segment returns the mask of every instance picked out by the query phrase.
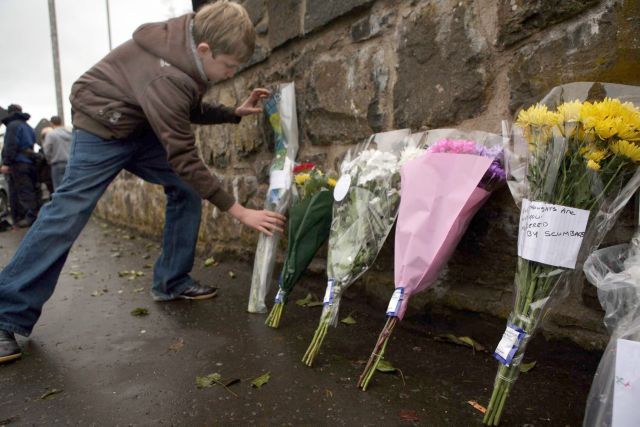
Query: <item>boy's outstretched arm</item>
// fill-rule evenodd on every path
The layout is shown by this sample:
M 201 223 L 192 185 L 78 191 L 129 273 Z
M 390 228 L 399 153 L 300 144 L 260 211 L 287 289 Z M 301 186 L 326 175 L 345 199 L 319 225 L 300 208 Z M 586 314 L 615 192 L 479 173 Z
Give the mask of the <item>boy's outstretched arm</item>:
M 284 225 L 286 218 L 282 215 L 273 211 L 248 209 L 236 202 L 227 212 L 243 224 L 253 228 L 269 236 L 272 236 L 273 232 L 278 232 L 283 233 L 284 229 Z
M 261 101 L 271 95 L 271 93 L 269 90 L 262 88 L 257 88 L 252 90 L 252 92 L 246 100 L 239 106 L 235 110 L 235 114 L 240 117 L 248 115 L 260 113 L 263 109 L 260 105 Z

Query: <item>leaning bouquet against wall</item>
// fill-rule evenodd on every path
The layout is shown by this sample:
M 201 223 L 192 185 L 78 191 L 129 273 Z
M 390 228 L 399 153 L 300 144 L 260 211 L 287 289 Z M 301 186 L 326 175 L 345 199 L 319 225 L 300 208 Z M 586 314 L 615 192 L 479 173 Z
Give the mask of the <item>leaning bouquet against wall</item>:
M 640 389 L 635 385 L 640 384 L 640 233 L 637 231 L 630 244 L 618 245 L 594 252 L 585 262 L 584 271 L 587 278 L 598 290 L 598 298 L 605 312 L 604 322 L 612 336 L 604 352 L 594 378 L 587 401 L 583 426 L 640 426 L 640 412 L 636 409 L 640 398 Z
M 291 189 L 294 164 L 298 149 L 298 132 L 296 111 L 295 88 L 293 83 L 287 83 L 278 86 L 264 105 L 264 111 L 273 131 L 275 142 L 275 155 L 270 168 L 270 181 L 264 207 L 265 209 L 283 214 L 288 210 L 292 197 Z M 271 284 L 275 260 L 276 250 L 281 236 L 278 232 L 270 236 L 260 233 L 258 244 L 256 249 L 248 307 L 248 313 L 267 313 L 265 298 Z
M 357 386 L 365 391 L 383 357 L 390 336 L 397 322 L 403 318 L 411 296 L 422 291 L 435 282 L 466 230 L 472 218 L 489 197 L 492 191 L 505 183 L 502 150 L 502 136 L 480 132 L 467 134 L 448 129 L 429 131 L 427 140 L 429 147 L 424 154 L 404 164 L 401 168 L 401 199 L 395 234 L 394 269 L 396 287 L 387 309 L 387 320 Z M 436 140 L 434 144 L 429 143 L 436 135 L 449 137 Z
M 279 289 L 276 295 L 274 305 L 265 323 L 270 327 L 278 328 L 282 315 L 284 307 L 293 288 L 311 262 L 316 253 L 328 238 L 331 224 L 333 201 L 333 189 L 336 183 L 335 179 L 324 173 L 315 165 L 311 163 L 304 163 L 294 168 L 294 179 L 297 191 L 297 199 L 289 210 L 288 223 L 288 247 L 279 281 Z
M 573 83 L 556 88 L 540 103 L 520 112 L 513 130 L 508 163 L 511 176 L 517 181 L 511 187 L 517 202 L 522 202 L 518 240 L 518 258 L 515 276 L 515 302 L 503 336 L 494 354 L 500 363 L 491 398 L 483 422 L 489 425 L 498 425 L 509 393 L 517 378 L 527 342 L 536 329 L 552 300 L 557 300 L 566 293 L 582 262 L 598 246 L 624 206 L 640 184 L 640 177 L 637 166 L 640 161 L 640 111 L 632 102 L 640 101 L 640 88 L 611 84 Z
M 329 326 L 336 325 L 341 297 L 344 291 L 372 265 L 394 223 L 398 209 L 400 196 L 399 189 L 400 182 L 399 169 L 401 155 L 410 144 L 411 139 L 409 130 L 400 130 L 373 135 L 367 142 L 356 148 L 355 152 L 347 154 L 341 165 L 341 176 L 334 190 L 333 216 L 330 233 L 327 260 L 327 268 L 328 282 L 324 298 L 324 305 L 319 324 L 312 340 L 302 360 L 306 365 L 311 366 L 321 347 Z

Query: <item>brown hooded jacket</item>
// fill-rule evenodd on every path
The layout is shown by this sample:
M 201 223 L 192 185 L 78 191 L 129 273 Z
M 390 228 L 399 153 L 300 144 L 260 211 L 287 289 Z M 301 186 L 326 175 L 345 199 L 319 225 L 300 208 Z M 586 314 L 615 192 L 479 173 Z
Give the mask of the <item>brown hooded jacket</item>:
M 134 33 L 133 38 L 116 48 L 77 80 L 73 85 L 70 98 L 73 111 L 73 125 L 105 139 L 122 139 L 150 126 L 167 151 L 169 162 L 178 175 L 198 192 L 202 198 L 208 200 L 225 212 L 235 203 L 234 198 L 222 189 L 220 181 L 212 175 L 198 155 L 191 123 L 220 123 L 240 121 L 233 108 L 200 103 L 207 87 L 207 79 L 195 50 L 195 44 L 192 36 L 193 14 L 188 14 L 164 22 L 141 25 Z

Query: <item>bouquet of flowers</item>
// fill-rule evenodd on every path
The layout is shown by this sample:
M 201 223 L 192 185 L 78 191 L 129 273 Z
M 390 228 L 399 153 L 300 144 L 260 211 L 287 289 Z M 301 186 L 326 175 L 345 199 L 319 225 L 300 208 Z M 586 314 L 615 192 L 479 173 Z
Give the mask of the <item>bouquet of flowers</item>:
M 264 105 L 264 111 L 273 130 L 275 141 L 275 155 L 270 168 L 270 182 L 264 209 L 284 214 L 287 210 L 291 202 L 292 196 L 291 188 L 294 164 L 298 149 L 298 131 L 296 111 L 295 90 L 293 83 L 287 83 L 278 86 Z M 265 298 L 268 292 L 272 278 L 275 261 L 275 253 L 280 237 L 279 233 L 275 233 L 271 236 L 260 233 L 259 239 L 256 251 L 248 307 L 248 313 L 267 313 Z
M 596 251 L 585 262 L 584 271 L 588 280 L 598 288 L 598 297 L 605 312 L 604 322 L 611 334 L 609 343 L 603 355 L 595 375 L 587 401 L 583 426 L 640 425 L 640 415 L 637 410 L 637 405 L 640 400 L 640 389 L 634 386 L 640 381 L 640 235 L 637 231 L 630 244 L 619 245 Z
M 319 324 L 311 343 L 303 358 L 304 363 L 311 366 L 321 347 L 329 326 L 336 326 L 340 300 L 344 291 L 372 265 L 394 223 L 397 214 L 400 196 L 399 189 L 400 182 L 399 169 L 400 159 L 409 142 L 409 130 L 400 130 L 373 135 L 365 144 L 357 149 L 358 154 L 352 159 L 349 152 L 341 164 L 341 175 L 334 190 L 333 216 L 330 233 L 327 263 L 328 284 L 325 292 L 323 309 Z
M 518 259 L 515 277 L 515 300 L 513 310 L 509 317 L 506 330 L 494 354 L 500 363 L 491 398 L 483 422 L 489 425 L 498 425 L 509 393 L 517 378 L 527 342 L 537 327 L 552 299 L 557 299 L 566 291 L 581 263 L 599 244 L 616 219 L 621 209 L 640 185 L 640 177 L 637 166 L 640 161 L 640 110 L 629 101 L 640 101 L 640 88 L 609 84 L 574 83 L 554 89 L 542 102 L 519 112 L 512 136 L 511 176 L 516 180 L 514 197 L 521 203 L 520 226 L 518 240 Z
M 294 168 L 296 186 L 299 196 L 297 202 L 290 208 L 288 220 L 288 247 L 279 282 L 279 289 L 275 299 L 275 303 L 265 323 L 272 328 L 278 328 L 284 307 L 293 288 L 312 260 L 318 250 L 328 238 L 331 224 L 333 201 L 333 188 L 336 182 L 334 178 L 328 176 L 312 163 L 304 163 Z
M 425 154 L 404 164 L 401 169 L 401 199 L 395 235 L 394 268 L 396 286 L 387 310 L 387 320 L 358 383 L 359 388 L 366 389 L 384 355 L 390 336 L 397 322 L 403 318 L 411 296 L 425 289 L 434 283 L 465 232 L 472 218 L 488 198 L 493 190 L 506 182 L 501 145 L 502 138 L 497 135 L 477 132 L 464 139 L 441 139 L 429 146 Z M 444 132 L 457 133 L 451 130 L 436 130 L 429 133 L 439 134 Z

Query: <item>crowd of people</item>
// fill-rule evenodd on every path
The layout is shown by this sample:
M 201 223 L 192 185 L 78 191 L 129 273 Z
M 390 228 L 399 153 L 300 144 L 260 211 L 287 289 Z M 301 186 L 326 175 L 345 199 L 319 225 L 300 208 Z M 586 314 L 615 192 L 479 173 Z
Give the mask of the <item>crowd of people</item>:
M 60 185 L 67 163 L 71 142 L 71 132 L 65 128 L 59 116 L 53 116 L 49 119 L 43 119 L 45 126 L 38 136 L 31 126 L 27 123 L 31 118 L 30 114 L 23 111 L 21 106 L 17 104 L 10 104 L 7 109 L 7 114 L 1 121 L 6 126 L 4 140 L 2 147 L 0 173 L 4 174 L 9 189 L 9 213 L 13 228 L 21 228 L 30 227 L 35 220 L 42 204 L 50 199 L 50 195 Z M 46 190 L 41 187 L 44 183 Z

